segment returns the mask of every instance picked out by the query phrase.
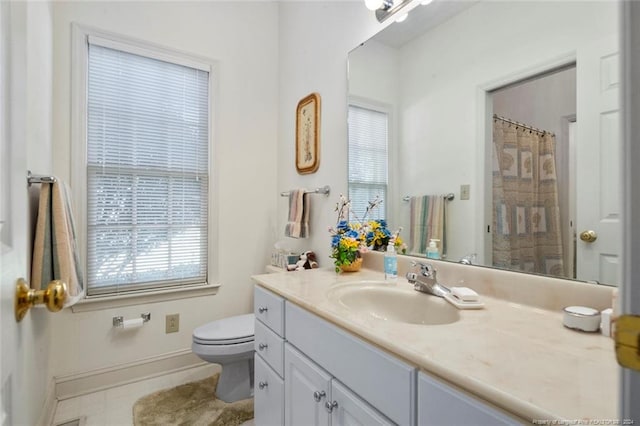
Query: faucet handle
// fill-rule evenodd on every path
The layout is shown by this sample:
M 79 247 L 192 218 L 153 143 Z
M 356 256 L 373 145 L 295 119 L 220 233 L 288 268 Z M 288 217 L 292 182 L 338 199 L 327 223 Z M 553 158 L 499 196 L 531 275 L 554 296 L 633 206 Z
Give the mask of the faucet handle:
M 477 255 L 476 253 L 472 253 L 464 256 L 460 259 L 459 263 L 469 265 L 470 265 L 477 261 L 476 260 Z
M 432 264 L 428 263 L 412 261 L 412 266 L 415 267 L 419 267 L 420 269 L 420 273 L 425 276 L 435 276 L 436 271 Z

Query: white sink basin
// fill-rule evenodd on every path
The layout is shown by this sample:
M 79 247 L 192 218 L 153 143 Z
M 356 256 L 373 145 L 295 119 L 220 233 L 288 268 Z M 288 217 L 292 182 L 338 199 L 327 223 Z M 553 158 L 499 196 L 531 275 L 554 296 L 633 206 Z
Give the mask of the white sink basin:
M 352 311 L 361 313 L 380 320 L 426 325 L 436 325 L 453 323 L 460 319 L 459 310 L 442 298 L 418 292 L 407 286 L 396 285 L 383 282 L 363 281 L 361 282 L 344 284 L 332 288 L 328 294 L 329 300 L 339 304 Z

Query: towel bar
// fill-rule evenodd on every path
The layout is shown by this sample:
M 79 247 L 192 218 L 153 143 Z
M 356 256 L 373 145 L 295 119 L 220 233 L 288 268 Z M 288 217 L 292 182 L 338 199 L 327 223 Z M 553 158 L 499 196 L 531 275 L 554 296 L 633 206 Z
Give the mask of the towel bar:
M 327 197 L 330 193 L 330 186 L 326 185 L 325 186 L 318 188 L 314 189 L 316 190 L 305 191 L 305 194 L 313 193 L 326 195 Z M 280 196 L 285 197 L 286 197 L 290 195 L 290 193 L 288 192 L 281 192 Z
M 455 195 L 452 193 L 451 193 L 444 195 L 444 196 L 446 200 L 451 201 L 455 198 Z M 404 198 L 403 196 L 403 201 L 407 202 L 410 201 L 411 197 L 409 196 L 405 196 Z
M 29 186 L 34 183 L 55 183 L 57 179 L 53 176 L 39 175 L 34 175 L 30 172 L 32 171 L 27 171 L 27 181 Z
M 30 308 L 39 304 L 44 304 L 50 312 L 57 312 L 62 309 L 67 298 L 68 292 L 66 283 L 59 280 L 54 280 L 49 283 L 46 289 L 42 290 L 31 289 L 27 283 L 23 278 L 19 278 L 16 285 L 16 291 L 14 303 L 14 308 L 16 321 L 20 322 L 24 317 Z

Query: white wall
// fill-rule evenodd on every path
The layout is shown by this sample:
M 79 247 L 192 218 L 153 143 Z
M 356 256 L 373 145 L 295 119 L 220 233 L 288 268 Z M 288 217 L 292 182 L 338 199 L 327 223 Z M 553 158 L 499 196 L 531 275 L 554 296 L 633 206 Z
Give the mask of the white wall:
M 347 53 L 375 33 L 382 25 L 377 22 L 372 12 L 366 9 L 361 1 L 345 2 L 285 2 L 280 5 L 279 47 L 280 53 L 280 99 L 279 103 L 280 119 L 278 154 L 278 192 L 300 187 L 314 188 L 326 185 L 331 185 L 331 194 L 328 198 L 317 195 L 311 197 L 312 209 L 310 221 L 311 237 L 305 240 L 296 241 L 282 237 L 287 216 L 287 199 L 282 197 L 278 202 L 278 239 L 286 240 L 286 244 L 301 249 L 315 250 L 321 267 L 331 266 L 333 259 L 329 258 L 330 250 L 330 239 L 326 227 L 335 225 L 336 219 L 334 209 L 340 193 L 347 193 Z M 321 148 L 320 167 L 316 173 L 308 175 L 297 175 L 294 161 L 295 147 L 295 112 L 298 101 L 313 91 L 320 93 L 322 99 L 320 144 Z
M 32 309 L 19 324 L 15 321 L 13 303 L 17 278 L 22 277 L 28 280 L 30 271 L 29 204 L 27 198 L 26 169 L 45 174 L 51 172 L 52 48 L 51 38 L 52 28 L 50 5 L 46 2 L 4 2 L 0 7 L 0 24 L 2 40 L 0 52 L 0 73 L 2 104 L 1 125 L 2 145 L 2 199 L 2 219 L 4 223 L 0 240 L 1 260 L 1 302 L 2 344 L 0 392 L 2 399 L 1 416 L 5 415 L 4 424 L 19 425 L 34 425 L 44 421 L 41 416 L 51 382 L 51 360 L 52 328 L 49 312 L 44 309 Z
M 403 106 L 401 113 L 401 145 L 398 162 L 406 173 L 402 174 L 399 186 L 409 194 L 438 193 L 454 192 L 457 198 L 450 206 L 449 247 L 457 249 L 449 251 L 449 259 L 456 259 L 465 254 L 480 250 L 485 225 L 480 217 L 484 205 L 483 176 L 484 142 L 477 137 L 480 124 L 477 110 L 484 100 L 481 90 L 507 78 L 573 53 L 583 44 L 614 32 L 617 24 L 616 8 L 614 2 L 499 2 L 490 1 L 479 3 L 405 46 L 401 52 L 404 83 L 401 95 Z M 471 200 L 459 201 L 460 184 L 471 184 Z
M 219 262 L 218 281 L 223 285 L 217 295 L 80 313 L 67 310 L 55 315 L 55 340 L 53 374 L 57 376 L 79 373 L 132 362 L 151 357 L 190 349 L 192 332 L 195 327 L 211 320 L 251 311 L 253 283 L 249 276 L 263 272 L 274 240 L 278 197 L 277 173 L 278 107 L 278 4 L 271 2 L 56 2 L 53 7 L 54 152 L 54 171 L 61 178 L 69 180 L 71 167 L 70 113 L 71 23 L 75 22 L 213 59 L 218 62 L 220 73 L 216 78 L 213 143 L 215 147 L 219 193 L 217 209 L 219 222 L 218 247 L 213 247 Z M 152 321 L 140 329 L 117 333 L 112 329 L 112 317 L 118 315 L 128 318 L 138 317 L 142 312 L 151 312 Z M 165 334 L 165 314 L 180 313 L 180 329 L 179 333 Z

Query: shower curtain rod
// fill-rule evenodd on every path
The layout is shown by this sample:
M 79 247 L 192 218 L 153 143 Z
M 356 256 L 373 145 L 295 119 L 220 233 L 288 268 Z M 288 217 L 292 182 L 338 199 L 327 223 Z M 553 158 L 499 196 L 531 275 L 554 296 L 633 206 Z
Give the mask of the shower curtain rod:
M 525 124 L 494 114 L 492 118 L 496 119 L 512 124 L 518 127 L 521 127 L 527 130 L 532 131 L 539 133 L 545 134 L 546 133 L 552 135 L 550 136 L 555 136 L 555 134 L 551 132 L 539 129 L 532 126 L 529 126 Z

